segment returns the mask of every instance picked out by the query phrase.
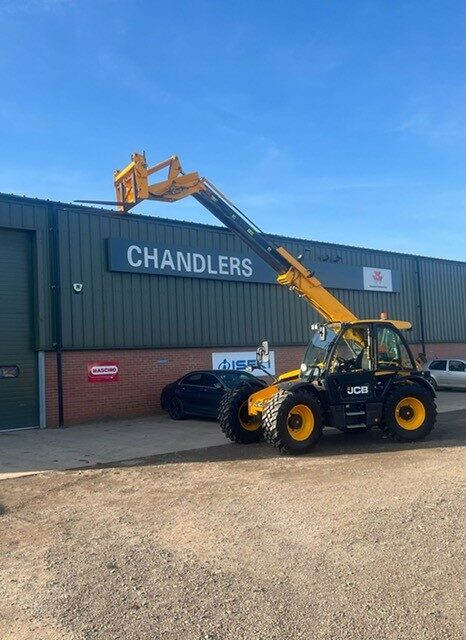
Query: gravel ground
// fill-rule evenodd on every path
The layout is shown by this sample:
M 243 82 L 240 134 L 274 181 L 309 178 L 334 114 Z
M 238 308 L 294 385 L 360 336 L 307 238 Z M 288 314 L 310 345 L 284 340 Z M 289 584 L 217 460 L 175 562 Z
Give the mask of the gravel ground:
M 466 411 L 440 415 L 437 429 L 426 443 L 399 445 L 382 439 L 379 431 L 349 436 L 328 430 L 315 453 L 299 458 L 281 457 L 266 445 L 224 446 L 151 458 L 137 463 L 37 475 L 1 482 L 0 524 L 0 637 L 4 640 L 138 639 L 183 640 L 395 639 L 463 639 L 462 579 L 464 537 L 463 482 Z

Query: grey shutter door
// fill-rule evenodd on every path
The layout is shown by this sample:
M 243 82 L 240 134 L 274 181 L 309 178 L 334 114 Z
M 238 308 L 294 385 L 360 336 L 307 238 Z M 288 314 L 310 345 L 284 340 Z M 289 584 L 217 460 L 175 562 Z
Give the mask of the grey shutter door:
M 32 235 L 26 232 L 0 229 L 0 430 L 38 426 L 39 419 L 37 354 L 34 349 L 34 296 L 32 258 Z M 18 377 L 12 377 L 16 371 Z

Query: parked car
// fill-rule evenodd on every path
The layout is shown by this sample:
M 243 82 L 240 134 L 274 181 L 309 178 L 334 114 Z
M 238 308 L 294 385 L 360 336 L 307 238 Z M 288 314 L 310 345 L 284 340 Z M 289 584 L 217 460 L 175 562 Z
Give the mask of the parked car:
M 466 358 L 452 358 L 448 359 L 438 359 L 432 360 L 426 363 L 425 368 L 430 374 L 434 381 L 434 386 L 437 388 L 461 388 L 466 389 Z
M 167 411 L 172 419 L 178 420 L 187 415 L 205 417 L 217 418 L 220 401 L 226 391 L 242 384 L 248 384 L 258 389 L 267 386 L 266 382 L 245 371 L 214 370 L 192 371 L 164 388 L 161 394 L 161 407 Z

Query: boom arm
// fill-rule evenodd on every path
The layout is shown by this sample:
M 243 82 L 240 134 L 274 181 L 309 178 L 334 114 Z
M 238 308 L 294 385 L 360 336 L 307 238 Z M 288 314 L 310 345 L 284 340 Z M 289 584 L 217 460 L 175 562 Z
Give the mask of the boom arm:
M 196 172 L 184 174 L 177 155 L 148 168 L 144 155 L 134 153 L 130 164 L 124 169 L 115 171 L 114 181 L 119 210 L 124 214 L 140 202 L 147 199 L 170 202 L 176 201 L 191 195 L 205 207 L 228 228 L 243 240 L 258 255 L 277 272 L 277 282 L 295 291 L 304 298 L 328 321 L 350 322 L 357 320 L 356 316 L 326 289 L 314 275 L 285 249 L 270 242 L 262 231 L 251 221 L 223 194 L 211 183 Z M 166 167 L 168 171 L 167 179 L 149 184 L 149 177 Z

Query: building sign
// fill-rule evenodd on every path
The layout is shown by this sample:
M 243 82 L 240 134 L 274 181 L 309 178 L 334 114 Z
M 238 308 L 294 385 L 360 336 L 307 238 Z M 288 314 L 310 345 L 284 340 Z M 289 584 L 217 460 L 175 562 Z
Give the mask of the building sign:
M 373 290 L 391 292 L 393 291 L 392 280 L 392 271 L 387 269 L 382 269 L 371 267 L 363 267 L 364 287 L 365 290 Z
M 232 253 L 179 245 L 153 244 L 119 238 L 108 238 L 107 243 L 108 267 L 110 271 L 209 279 L 262 283 L 276 283 L 276 272 L 259 257 L 238 252 Z M 303 264 L 316 275 L 325 287 L 356 290 L 400 291 L 401 278 L 400 272 L 376 267 L 364 267 L 338 264 L 331 262 L 312 262 L 304 260 Z M 378 281 L 374 277 L 383 279 Z
M 256 351 L 248 351 L 246 352 L 216 352 L 212 353 L 212 365 L 213 369 L 220 369 L 234 371 L 245 371 L 247 366 L 256 364 Z M 269 357 L 269 363 L 263 365 L 267 372 L 272 375 L 275 375 L 275 352 L 270 350 Z M 267 374 L 260 370 L 254 370 L 253 374 L 257 376 L 264 376 Z
M 258 282 L 273 282 L 273 270 L 257 256 L 249 256 L 242 254 L 216 251 L 161 244 L 156 246 L 133 241 L 116 238 L 109 238 L 108 243 L 108 266 L 110 271 L 117 271 L 176 276 L 195 278 Z
M 88 382 L 111 382 L 118 381 L 119 377 L 119 362 L 109 362 L 87 362 Z

